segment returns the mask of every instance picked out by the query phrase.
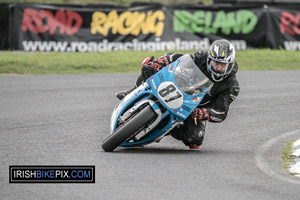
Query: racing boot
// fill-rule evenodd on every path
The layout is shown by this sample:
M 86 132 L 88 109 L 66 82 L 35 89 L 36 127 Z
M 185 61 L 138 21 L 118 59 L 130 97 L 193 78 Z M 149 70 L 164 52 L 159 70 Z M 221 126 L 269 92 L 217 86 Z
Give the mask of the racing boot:
M 133 91 L 136 87 L 123 91 L 116 93 L 115 96 L 120 100 L 121 100 L 128 94 Z

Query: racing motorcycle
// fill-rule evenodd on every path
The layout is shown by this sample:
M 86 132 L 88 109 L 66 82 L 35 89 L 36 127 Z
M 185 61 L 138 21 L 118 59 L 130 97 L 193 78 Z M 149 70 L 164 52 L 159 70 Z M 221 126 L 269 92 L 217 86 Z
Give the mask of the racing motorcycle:
M 112 152 L 118 147 L 130 147 L 147 145 L 153 142 L 158 142 L 174 128 L 183 124 L 183 122 L 192 112 L 198 105 L 213 86 L 213 82 L 209 80 L 197 66 L 189 55 L 185 54 L 179 58 L 174 62 L 163 68 L 149 78 L 142 84 L 127 95 L 117 104 L 112 113 L 110 124 L 110 135 L 103 141 L 102 145 L 103 151 Z

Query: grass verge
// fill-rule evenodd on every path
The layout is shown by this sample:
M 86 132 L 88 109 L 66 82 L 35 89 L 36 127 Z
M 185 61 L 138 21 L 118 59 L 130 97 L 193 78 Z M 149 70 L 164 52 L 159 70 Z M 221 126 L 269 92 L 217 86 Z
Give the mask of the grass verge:
M 141 64 L 145 57 L 152 56 L 159 57 L 167 52 L 127 51 L 116 51 L 96 53 L 59 53 L 55 52 L 39 53 L 32 53 L 8 51 L 2 51 L 0 54 L 0 74 L 31 74 L 35 75 L 46 74 L 75 74 L 98 73 L 136 73 L 140 72 Z M 295 51 L 273 50 L 265 49 L 261 50 L 237 51 L 236 59 L 239 65 L 239 70 L 300 70 L 300 64 L 299 52 Z M 179 53 L 194 53 L 189 51 Z
M 292 161 L 293 160 L 291 156 L 292 152 L 293 142 L 294 144 L 295 140 L 291 140 L 293 141 L 289 141 L 284 148 L 284 149 L 281 150 L 282 156 L 281 155 L 282 160 L 282 164 L 281 165 L 284 169 L 288 170 L 289 167 Z

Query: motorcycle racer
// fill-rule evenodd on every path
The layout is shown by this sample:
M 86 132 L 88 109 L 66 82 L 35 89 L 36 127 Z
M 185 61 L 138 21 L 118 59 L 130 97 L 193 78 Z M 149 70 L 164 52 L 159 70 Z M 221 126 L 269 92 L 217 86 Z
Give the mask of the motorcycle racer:
M 235 50 L 232 44 L 228 41 L 224 39 L 217 40 L 212 44 L 207 52 L 201 51 L 196 52 L 190 55 L 195 63 L 199 68 L 214 84 L 211 90 L 204 98 L 201 102 L 188 118 L 184 122 L 184 126 L 180 126 L 179 128 L 175 128 L 170 132 L 171 136 L 183 142 L 187 146 L 192 149 L 199 149 L 203 141 L 207 122 L 220 123 L 226 119 L 229 109 L 231 103 L 235 100 L 239 93 L 240 89 L 236 76 L 238 69 L 238 65 L 235 60 Z M 129 90 L 118 93 L 116 95 L 120 100 L 135 88 L 144 82 L 152 75 L 164 67 L 173 62 L 183 55 L 183 54 L 171 52 L 164 55 L 158 58 L 153 57 L 147 57 L 142 63 L 142 70 L 136 81 L 134 88 Z

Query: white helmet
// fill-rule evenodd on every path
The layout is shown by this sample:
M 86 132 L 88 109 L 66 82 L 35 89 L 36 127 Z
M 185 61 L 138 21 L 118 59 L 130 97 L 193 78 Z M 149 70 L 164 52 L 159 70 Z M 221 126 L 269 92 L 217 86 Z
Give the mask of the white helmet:
M 235 50 L 233 45 L 228 41 L 224 39 L 220 39 L 222 40 L 216 40 L 210 47 L 208 51 L 207 64 L 207 69 L 211 76 L 213 80 L 217 82 L 221 81 L 229 75 L 234 67 L 235 63 Z M 213 60 L 214 61 L 227 64 L 225 70 L 221 72 L 219 71 L 215 71 L 212 65 Z

